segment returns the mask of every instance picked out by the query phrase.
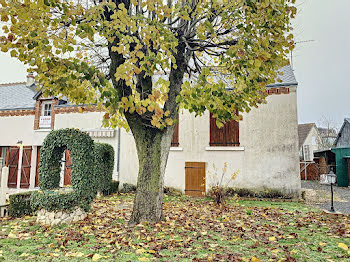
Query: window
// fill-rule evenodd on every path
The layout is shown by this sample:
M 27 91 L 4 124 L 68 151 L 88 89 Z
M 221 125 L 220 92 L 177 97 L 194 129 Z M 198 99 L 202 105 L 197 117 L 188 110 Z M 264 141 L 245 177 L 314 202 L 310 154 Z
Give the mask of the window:
M 179 114 L 177 117 L 177 124 L 176 124 L 173 136 L 171 143 L 171 147 L 178 147 L 179 145 Z
M 312 139 L 312 145 L 315 145 L 313 146 L 317 145 L 316 142 L 316 137 L 313 136 Z
M 233 120 L 224 124 L 223 128 L 218 128 L 216 124 L 216 118 L 212 118 L 212 113 L 210 113 L 210 146 L 238 146 L 240 145 L 239 140 L 239 124 L 237 121 Z
M 8 159 L 9 147 L 0 147 L 0 167 L 6 166 L 7 164 Z
M 51 127 L 52 119 L 52 101 L 44 101 L 46 102 L 42 102 L 41 109 L 41 115 L 39 119 L 39 128 L 42 129 L 50 129 Z
M 42 116 L 51 116 L 52 108 L 52 103 L 50 102 L 48 103 L 43 103 L 42 106 Z

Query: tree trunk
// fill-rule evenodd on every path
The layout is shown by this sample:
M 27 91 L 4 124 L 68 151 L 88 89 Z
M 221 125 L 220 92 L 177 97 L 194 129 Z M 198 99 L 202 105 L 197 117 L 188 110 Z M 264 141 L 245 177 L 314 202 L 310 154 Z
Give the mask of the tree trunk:
M 172 137 L 174 130 L 174 125 L 168 127 L 164 130 L 160 130 L 154 127 L 148 127 L 140 123 L 140 119 L 136 119 L 129 116 L 127 119 L 135 140 L 138 155 L 139 165 L 139 170 L 136 197 L 135 195 L 133 210 L 129 224 L 136 224 L 145 221 L 152 222 L 156 222 L 163 219 L 162 204 L 163 206 L 163 194 L 164 174 L 168 158 Z

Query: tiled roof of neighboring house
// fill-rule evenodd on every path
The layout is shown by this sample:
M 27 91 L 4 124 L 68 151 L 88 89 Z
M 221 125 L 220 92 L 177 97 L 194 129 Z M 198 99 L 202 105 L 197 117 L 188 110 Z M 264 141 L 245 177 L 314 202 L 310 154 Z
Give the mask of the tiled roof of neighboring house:
M 281 82 L 277 81 L 273 84 L 267 85 L 267 87 L 271 87 L 286 86 L 293 86 L 298 85 L 292 68 L 290 65 L 286 65 L 288 66 L 283 67 L 280 71 L 281 74 L 279 74 L 278 79 L 280 79 L 283 81 Z
M 305 140 L 307 137 L 312 128 L 315 124 L 313 123 L 308 123 L 304 124 L 299 124 L 298 127 L 299 146 L 299 150 L 301 148 L 305 141 Z
M 19 83 L 0 84 L 0 110 L 26 109 L 30 109 L 35 107 L 35 101 L 33 98 L 37 91 L 35 91 L 35 84 L 27 88 L 26 83 Z

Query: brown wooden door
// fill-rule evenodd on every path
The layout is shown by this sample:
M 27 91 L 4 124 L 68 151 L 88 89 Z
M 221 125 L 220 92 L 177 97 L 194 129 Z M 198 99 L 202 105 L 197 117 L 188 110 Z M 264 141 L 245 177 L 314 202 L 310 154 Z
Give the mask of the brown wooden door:
M 69 150 L 67 150 L 69 149 L 65 150 L 65 160 L 64 177 L 64 185 L 71 185 L 71 168 L 72 164 Z
M 39 185 L 39 166 L 40 156 L 40 152 L 41 146 L 38 146 L 37 149 L 37 153 L 36 168 L 35 184 L 35 187 L 38 187 Z
M 205 194 L 205 163 L 203 162 L 186 162 L 185 165 L 185 178 L 186 182 L 185 189 L 185 194 L 191 196 L 196 196 L 203 197 Z
M 21 176 L 20 187 L 23 188 L 29 188 L 30 184 L 31 163 L 32 148 L 31 146 L 26 146 L 28 147 L 23 147 L 22 165 L 21 168 Z
M 8 168 L 9 167 L 8 186 L 10 188 L 17 188 L 17 179 L 18 171 L 19 153 L 19 147 L 10 147 L 9 156 Z

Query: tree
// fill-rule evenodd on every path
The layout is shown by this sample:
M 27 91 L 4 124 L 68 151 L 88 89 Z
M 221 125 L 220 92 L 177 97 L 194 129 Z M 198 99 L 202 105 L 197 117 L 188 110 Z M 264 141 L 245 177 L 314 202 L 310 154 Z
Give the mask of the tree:
M 278 69 L 287 64 L 287 55 L 294 46 L 290 20 L 296 13 L 293 0 L 107 0 L 0 0 L 1 7 L 0 12 L 5 36 L 1 37 L 1 50 L 29 65 L 47 95 L 65 96 L 76 104 L 96 104 L 105 112 L 104 125 L 129 127 L 136 142 L 139 164 L 138 183 L 131 223 L 146 221 L 159 221 L 162 217 L 163 178 L 178 112 L 181 107 L 200 116 L 206 109 L 213 113 L 219 127 L 226 121 L 241 118 L 235 113 L 245 111 L 265 101 L 266 93 L 265 86 L 276 79 Z
M 334 143 L 338 134 L 339 128 L 336 124 L 333 118 L 328 116 L 322 115 L 320 119 L 318 121 L 318 130 L 320 134 L 321 138 L 321 145 L 323 149 L 328 149 L 335 145 L 334 144 Z

